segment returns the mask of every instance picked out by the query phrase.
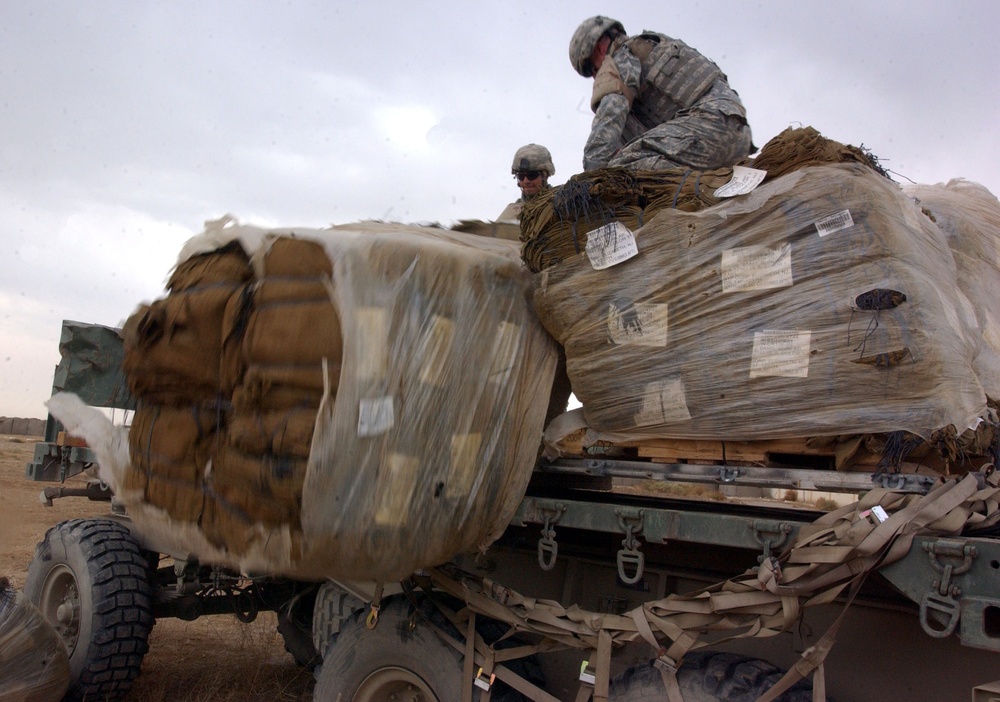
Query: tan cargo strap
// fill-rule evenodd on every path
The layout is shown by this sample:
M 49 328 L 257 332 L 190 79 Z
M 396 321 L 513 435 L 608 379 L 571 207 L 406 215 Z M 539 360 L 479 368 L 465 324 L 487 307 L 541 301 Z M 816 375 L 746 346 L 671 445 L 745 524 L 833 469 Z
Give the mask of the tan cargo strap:
M 414 615 L 422 618 L 441 640 L 463 655 L 462 702 L 467 702 L 465 695 L 468 694 L 470 700 L 477 678 L 489 686 L 480 697 L 481 702 L 489 702 L 492 694 L 492 686 L 496 679 L 501 680 L 513 689 L 538 702 L 561 702 L 556 698 L 539 688 L 501 664 L 506 661 L 518 659 L 539 653 L 545 653 L 566 648 L 544 640 L 537 644 L 519 646 L 500 650 L 496 650 L 486 644 L 484 639 L 475 631 L 475 612 L 466 607 L 461 611 L 469 613 L 467 620 L 442 603 L 425 587 L 429 598 L 439 612 L 449 620 L 457 631 L 466 630 L 465 642 L 457 640 L 430 621 L 420 609 L 420 603 L 416 600 L 412 586 L 408 582 L 403 584 L 404 593 L 414 607 Z M 512 632 L 508 632 L 501 640 L 507 638 Z M 449 593 L 454 595 L 457 590 Z
M 716 643 L 736 638 L 770 636 L 793 629 L 804 608 L 833 602 L 850 587 L 844 610 L 851 604 L 867 572 L 904 557 L 916 535 L 956 535 L 968 525 L 982 528 L 1000 522 L 1000 479 L 995 474 L 970 474 L 961 479 L 943 479 L 926 495 L 899 494 L 885 489 L 872 490 L 856 503 L 829 513 L 801 529 L 796 539 L 778 558 L 772 557 L 738 577 L 686 595 L 674 595 L 641 605 L 624 616 L 585 611 L 576 606 L 565 607 L 557 602 L 526 597 L 508 588 L 448 566 L 429 571 L 435 586 L 465 601 L 469 609 L 504 622 L 519 631 L 542 635 L 561 647 L 597 651 L 594 700 L 607 699 L 610 649 L 641 638 L 654 648 L 670 701 L 680 702 L 675 671 L 688 651 L 703 647 L 700 637 L 709 631 L 728 634 Z M 824 697 L 823 662 L 833 643 L 842 615 L 786 676 L 789 687 L 800 678 L 810 674 Z

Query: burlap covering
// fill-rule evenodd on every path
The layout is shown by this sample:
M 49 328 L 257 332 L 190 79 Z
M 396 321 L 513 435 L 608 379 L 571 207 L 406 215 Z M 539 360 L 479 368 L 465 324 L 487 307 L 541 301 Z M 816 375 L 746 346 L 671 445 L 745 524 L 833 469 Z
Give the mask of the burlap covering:
M 323 230 L 269 231 L 222 221 L 185 245 L 169 296 L 140 308 L 126 324 L 126 373 L 141 403 L 129 436 L 130 459 L 115 470 L 115 455 L 100 459 L 139 527 L 209 562 L 309 577 L 392 579 L 488 544 L 502 532 L 526 489 L 542 432 L 547 396 L 536 388 L 552 386 L 556 347 L 535 318 L 529 302 L 530 279 L 519 263 L 516 244 L 436 229 L 369 223 Z
M 569 377 L 591 428 L 639 436 L 733 440 L 805 437 L 904 430 L 926 438 L 943 427 L 970 428 L 986 410 L 986 397 L 971 365 L 977 342 L 974 310 L 957 288 L 955 263 L 942 232 L 892 183 L 859 163 L 809 167 L 758 187 L 753 193 L 692 214 L 664 209 L 634 233 L 640 254 L 608 269 L 595 270 L 585 254 L 575 255 L 536 276 L 535 306 L 543 323 L 566 349 Z M 819 227 L 825 220 L 838 223 L 832 229 Z
M 61 699 L 70 684 L 70 669 L 66 648 L 60 637 L 45 618 L 25 596 L 12 588 L 6 578 L 0 576 L 0 700 L 7 702 L 51 702 Z
M 521 216 L 522 258 L 532 271 L 537 272 L 585 250 L 588 232 L 612 221 L 620 221 L 634 231 L 663 209 L 696 212 L 719 203 L 723 199 L 714 193 L 733 178 L 733 167 L 701 172 L 683 168 L 660 171 L 632 171 L 621 167 L 590 171 L 571 177 L 565 185 L 545 190 L 526 204 Z M 769 141 L 754 158 L 749 158 L 737 165 L 766 171 L 764 183 L 807 166 L 841 163 L 860 163 L 884 175 L 876 160 L 861 149 L 828 139 L 811 127 L 786 130 Z

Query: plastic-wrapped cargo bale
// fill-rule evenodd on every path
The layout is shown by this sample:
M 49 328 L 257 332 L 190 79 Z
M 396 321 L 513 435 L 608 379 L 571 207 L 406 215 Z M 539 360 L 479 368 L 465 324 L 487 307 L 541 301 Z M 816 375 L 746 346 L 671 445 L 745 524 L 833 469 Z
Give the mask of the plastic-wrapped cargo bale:
M 7 578 L 0 578 L 0 699 L 12 702 L 51 702 L 62 698 L 70 683 L 70 670 L 68 656 L 63 641 L 45 618 L 25 596 L 12 588 Z
M 256 278 L 248 286 L 267 278 L 262 262 L 274 243 L 291 236 L 319 243 L 331 264 L 328 304 L 335 310 L 343 345 L 340 365 L 327 363 L 327 382 L 306 459 L 274 431 L 306 436 L 298 417 L 294 426 L 266 412 L 240 421 L 235 413 L 220 416 L 217 447 L 202 467 L 204 508 L 198 519 L 178 519 L 146 499 L 138 484 L 122 480 L 134 468 L 115 430 L 71 398 L 54 396 L 48 407 L 72 431 L 79 431 L 98 454 L 103 474 L 129 509 L 138 528 L 177 552 L 187 552 L 206 562 L 306 577 L 392 579 L 488 545 L 504 530 L 526 488 L 537 454 L 556 361 L 555 344 L 536 318 L 530 302 L 531 284 L 515 243 L 432 228 L 370 223 L 315 230 L 266 230 L 232 223 L 218 222 L 186 245 L 181 258 L 213 252 L 235 241 L 251 256 Z M 240 433 L 240 446 L 232 445 L 230 433 Z M 246 376 L 233 395 L 245 390 Z M 250 453 L 264 446 L 272 453 Z
M 587 253 L 576 254 L 536 275 L 535 305 L 547 329 L 565 346 L 572 385 L 592 429 L 626 436 L 739 440 L 800 437 L 906 430 L 924 437 L 949 424 L 961 432 L 985 412 L 986 397 L 971 366 L 975 348 L 975 314 L 957 285 L 955 261 L 941 232 L 896 185 L 859 164 L 808 167 L 758 187 L 751 193 L 693 213 L 664 209 L 633 233 L 638 254 L 608 268 L 596 269 Z M 621 256 L 629 247 L 627 234 L 618 235 L 613 224 L 605 232 L 593 232 L 596 258 Z
M 903 187 L 906 193 L 916 198 L 918 204 L 944 232 L 956 262 L 958 271 L 957 284 L 973 304 L 979 328 L 978 344 L 973 366 L 987 395 L 995 402 L 1000 402 L 1000 201 L 985 187 L 973 182 L 957 179 L 944 184 L 930 185 L 914 185 Z

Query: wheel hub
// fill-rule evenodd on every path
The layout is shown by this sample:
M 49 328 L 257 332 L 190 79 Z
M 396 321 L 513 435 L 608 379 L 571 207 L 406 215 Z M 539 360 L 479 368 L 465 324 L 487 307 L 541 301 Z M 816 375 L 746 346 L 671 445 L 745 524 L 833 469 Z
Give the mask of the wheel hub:
M 61 564 L 54 567 L 46 577 L 42 590 L 38 609 L 53 626 L 65 643 L 71 656 L 75 649 L 79 637 L 80 625 L 79 613 L 81 605 L 79 591 L 75 574 L 68 566 Z
M 434 693 L 421 677 L 412 671 L 404 668 L 393 666 L 387 666 L 371 673 L 361 684 L 353 697 L 352 702 L 383 702 L 387 700 L 394 702 L 440 702 Z

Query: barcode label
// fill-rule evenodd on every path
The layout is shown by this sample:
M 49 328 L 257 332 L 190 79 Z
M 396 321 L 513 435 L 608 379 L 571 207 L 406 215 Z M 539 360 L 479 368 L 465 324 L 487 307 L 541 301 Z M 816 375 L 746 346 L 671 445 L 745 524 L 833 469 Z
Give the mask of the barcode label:
M 844 210 L 835 214 L 819 220 L 815 224 L 819 236 L 823 237 L 838 231 L 854 226 L 854 222 L 849 210 Z

